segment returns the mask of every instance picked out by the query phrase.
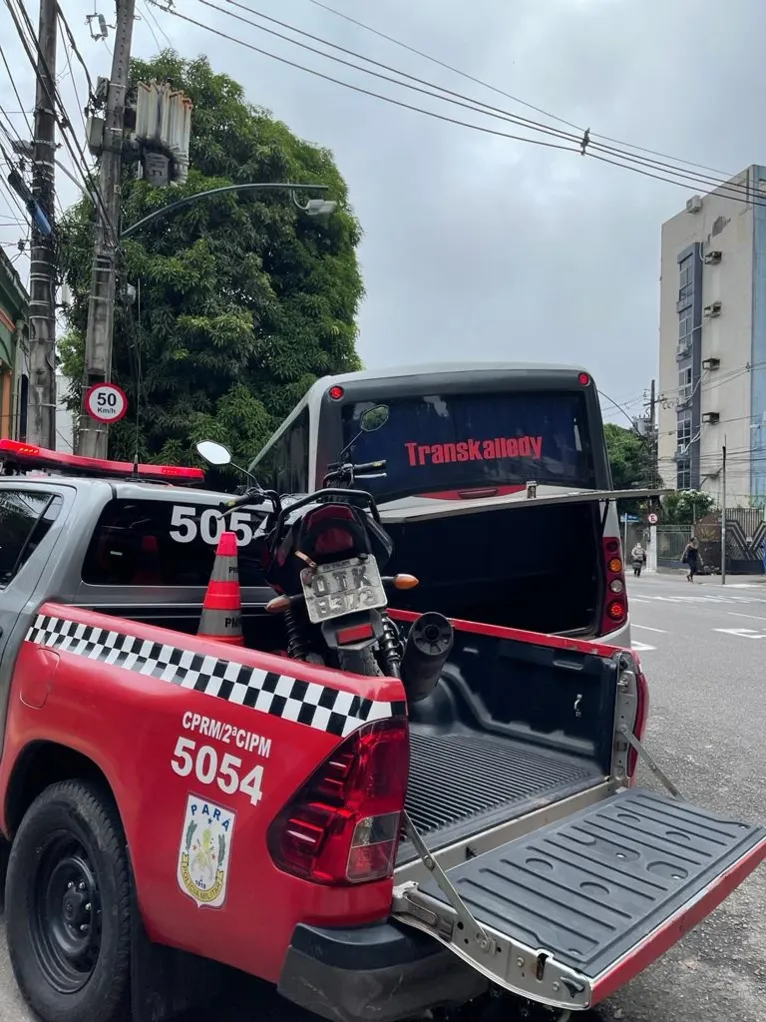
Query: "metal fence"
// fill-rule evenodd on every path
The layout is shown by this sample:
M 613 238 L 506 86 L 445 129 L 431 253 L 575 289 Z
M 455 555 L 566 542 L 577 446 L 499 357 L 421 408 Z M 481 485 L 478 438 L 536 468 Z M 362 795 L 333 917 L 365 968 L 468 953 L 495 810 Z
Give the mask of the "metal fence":
M 676 568 L 682 568 L 683 551 L 693 534 L 692 526 L 668 525 L 658 525 L 657 530 L 657 567 Z
M 726 560 L 727 572 L 733 574 L 764 574 L 766 553 L 766 523 L 763 510 L 756 508 L 731 508 L 726 510 Z M 657 567 L 681 568 L 683 550 L 692 535 L 697 537 L 703 565 L 717 573 L 721 568 L 721 529 L 720 514 L 705 517 L 693 526 L 661 525 L 657 527 Z

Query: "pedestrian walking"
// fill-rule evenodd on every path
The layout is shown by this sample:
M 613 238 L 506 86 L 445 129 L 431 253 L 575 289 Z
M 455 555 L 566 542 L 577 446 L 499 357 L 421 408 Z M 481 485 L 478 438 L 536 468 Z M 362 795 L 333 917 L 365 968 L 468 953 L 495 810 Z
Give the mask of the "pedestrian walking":
M 646 553 L 640 541 L 638 541 L 634 546 L 631 552 L 631 557 L 634 574 L 636 577 L 640 577 L 641 571 L 646 561 Z
M 694 582 L 694 576 L 697 574 L 702 563 L 702 559 L 698 547 L 698 540 L 694 536 L 685 548 L 683 553 L 682 562 L 688 566 L 687 581 Z

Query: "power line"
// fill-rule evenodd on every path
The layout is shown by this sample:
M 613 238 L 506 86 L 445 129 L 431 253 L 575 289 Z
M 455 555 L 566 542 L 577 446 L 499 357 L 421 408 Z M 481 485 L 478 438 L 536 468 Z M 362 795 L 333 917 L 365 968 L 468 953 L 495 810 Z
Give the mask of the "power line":
M 423 51 L 416 48 L 318 0 L 308 0 L 312 4 L 397 46 L 421 57 L 463 78 L 551 119 L 570 127 L 581 133 L 584 131 L 583 127 L 520 98 L 481 79 L 457 68 Z M 624 142 L 603 134 L 592 133 L 591 137 L 649 154 L 728 177 L 733 176 L 728 172 L 630 143 Z
M 519 136 L 452 118 L 402 101 L 335 78 L 322 72 L 304 66 L 293 61 L 270 52 L 172 9 L 163 8 L 156 0 L 148 0 L 148 2 L 169 14 L 197 27 L 204 29 L 230 42 L 236 43 L 288 66 L 301 70 L 313 76 L 383 101 L 395 106 L 417 112 L 441 121 L 458 125 L 483 133 L 555 149 L 579 153 L 579 149 L 524 136 Z
M 691 173 L 680 168 L 593 143 L 588 133 L 581 139 L 555 128 L 519 116 L 416 77 L 366 57 L 247 7 L 235 0 L 225 0 L 228 4 L 307 37 L 408 78 L 410 82 L 397 79 L 322 51 L 219 6 L 207 0 L 199 0 L 203 5 L 315 54 L 360 72 L 441 101 L 566 141 L 569 145 L 556 147 L 573 151 L 575 145 L 581 154 L 668 183 L 687 188 L 693 184 L 710 190 L 711 184 L 726 197 L 747 205 L 766 205 L 753 198 L 745 186 Z M 160 8 L 216 34 L 304 71 L 386 101 L 439 118 L 438 114 L 418 108 L 339 80 L 287 60 L 180 13 L 171 8 Z M 623 163 L 597 153 L 601 151 L 618 155 Z M 459 125 L 486 131 L 481 126 L 458 121 Z M 157 0 L 148 0 L 159 7 Z M 523 141 L 534 141 L 526 136 Z
M 225 0 L 229 5 L 245 11 L 263 20 L 280 26 L 302 36 L 422 85 L 471 104 L 471 110 L 477 105 L 485 109 L 487 116 L 493 116 L 582 145 L 584 140 L 583 131 L 570 124 L 581 133 L 576 136 L 523 117 L 476 99 L 435 84 L 364 55 L 256 10 L 236 0 Z M 668 170 L 695 183 L 704 181 L 706 189 L 712 186 L 729 190 L 736 194 L 746 194 L 744 186 L 707 175 L 694 174 L 674 165 L 631 155 L 617 150 L 610 146 L 602 146 L 592 141 L 595 136 L 588 133 L 590 140 L 587 146 L 612 154 L 617 154 L 640 165 L 660 170 Z M 323 52 L 273 30 L 257 24 L 230 11 L 226 11 L 207 0 L 199 0 L 206 6 L 235 18 L 260 30 L 314 53 L 360 71 L 407 88 L 406 83 L 390 78 Z M 444 97 L 426 93 L 440 99 Z M 424 91 L 413 87 L 417 91 Z
M 155 15 L 147 1 L 144 5 L 148 18 L 150 18 L 153 25 L 165 40 L 169 48 L 173 50 L 173 44 L 169 37 L 161 25 L 159 20 Z M 161 49 L 159 42 L 152 31 L 152 34 L 158 47 L 158 50 Z
M 54 85 L 52 96 L 46 81 L 44 87 L 63 140 L 72 159 L 76 170 L 78 170 L 93 201 L 100 209 L 109 228 L 116 237 L 116 231 L 110 220 L 98 185 L 93 181 L 84 152 L 71 126 L 71 120 L 62 99 Z M 4 0 L 12 18 L 23 47 L 37 78 L 38 74 L 37 60 L 26 37 L 18 16 L 12 5 L 12 0 Z M 31 23 L 23 4 L 19 4 L 22 17 L 25 23 L 44 71 L 51 81 L 53 80 Z M 56 111 L 57 104 L 63 116 L 63 120 Z M 71 131 L 74 146 L 68 137 Z
M 89 92 L 89 97 L 94 97 L 95 91 L 88 67 L 79 50 L 73 33 L 59 3 L 56 4 L 57 15 L 67 37 L 70 47 L 76 58 L 84 70 Z M 71 72 L 71 63 L 69 66 Z M 80 102 L 78 95 L 78 103 Z M 74 74 L 72 76 L 74 81 Z
M 30 139 L 33 135 L 32 126 L 29 117 L 25 110 L 23 109 L 24 105 L 15 82 L 14 76 L 11 70 L 4 52 L 2 46 L 0 46 L 0 56 L 7 72 L 15 96 L 19 104 L 19 109 L 25 120 L 29 133 Z

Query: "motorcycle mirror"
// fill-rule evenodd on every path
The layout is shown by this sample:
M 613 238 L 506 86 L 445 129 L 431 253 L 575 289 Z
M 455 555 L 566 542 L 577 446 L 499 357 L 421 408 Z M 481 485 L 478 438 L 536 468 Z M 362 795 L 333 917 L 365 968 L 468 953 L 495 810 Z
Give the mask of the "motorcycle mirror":
M 196 449 L 199 455 L 210 464 L 216 466 L 224 466 L 231 463 L 231 453 L 225 446 L 216 442 L 209 440 L 197 442 Z
M 367 433 L 375 431 L 385 425 L 389 418 L 390 410 L 388 406 L 381 404 L 367 410 L 360 416 L 360 428 L 363 432 Z

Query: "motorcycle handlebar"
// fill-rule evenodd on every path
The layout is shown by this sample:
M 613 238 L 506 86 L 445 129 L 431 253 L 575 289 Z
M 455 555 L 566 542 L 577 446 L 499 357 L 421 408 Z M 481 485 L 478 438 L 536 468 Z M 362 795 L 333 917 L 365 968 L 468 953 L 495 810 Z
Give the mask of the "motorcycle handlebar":
M 353 464 L 353 470 L 355 474 L 359 474 L 367 472 L 381 471 L 385 471 L 386 467 L 386 460 L 378 460 L 365 463 Z
M 281 511 L 281 503 L 277 494 L 271 491 L 265 491 L 257 487 L 251 487 L 245 493 L 240 496 L 219 504 L 219 509 L 221 513 L 225 515 L 237 508 L 247 505 L 258 505 L 271 500 L 274 511 L 278 513 Z

